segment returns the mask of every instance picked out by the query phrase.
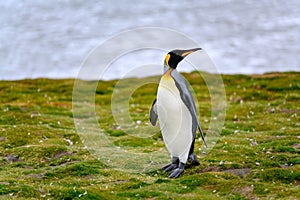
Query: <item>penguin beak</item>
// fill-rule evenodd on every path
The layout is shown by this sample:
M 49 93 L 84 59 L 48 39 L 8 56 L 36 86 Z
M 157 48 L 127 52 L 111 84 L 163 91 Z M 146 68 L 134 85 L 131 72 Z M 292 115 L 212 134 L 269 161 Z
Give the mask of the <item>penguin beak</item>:
M 201 50 L 203 49 L 201 48 L 193 48 L 195 49 L 183 50 L 183 52 L 181 52 L 181 55 L 183 58 L 196 51 Z

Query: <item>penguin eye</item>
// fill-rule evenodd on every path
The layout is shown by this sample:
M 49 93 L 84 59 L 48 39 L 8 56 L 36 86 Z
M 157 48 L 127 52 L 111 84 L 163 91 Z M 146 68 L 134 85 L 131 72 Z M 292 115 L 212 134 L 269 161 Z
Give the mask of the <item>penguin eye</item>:
M 166 64 L 170 67 L 168 61 L 169 63 L 170 55 L 171 54 L 167 54 L 165 60 Z

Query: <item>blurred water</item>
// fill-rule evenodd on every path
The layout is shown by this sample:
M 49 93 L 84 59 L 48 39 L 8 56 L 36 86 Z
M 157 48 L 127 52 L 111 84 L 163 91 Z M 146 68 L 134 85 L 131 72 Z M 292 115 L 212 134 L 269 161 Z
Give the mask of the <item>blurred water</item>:
M 103 1 L 99 2 L 75 0 L 65 1 L 7 0 L 0 2 L 0 79 L 7 80 L 42 77 L 57 78 L 77 77 L 80 66 L 91 50 L 113 35 L 125 30 L 145 26 L 170 28 L 183 33 L 195 40 L 206 50 L 217 66 L 220 73 L 261 73 L 273 71 L 300 71 L 300 1 L 296 0 L 282 1 L 271 1 L 267 0 L 257 1 L 222 0 L 204 1 L 169 1 L 165 0 L 153 2 L 147 1 Z M 161 63 L 166 51 L 149 50 L 137 56 L 133 54 L 123 58 L 107 73 L 107 79 L 120 78 L 127 68 L 141 63 L 141 59 L 145 64 Z M 145 77 L 148 72 L 138 74 Z

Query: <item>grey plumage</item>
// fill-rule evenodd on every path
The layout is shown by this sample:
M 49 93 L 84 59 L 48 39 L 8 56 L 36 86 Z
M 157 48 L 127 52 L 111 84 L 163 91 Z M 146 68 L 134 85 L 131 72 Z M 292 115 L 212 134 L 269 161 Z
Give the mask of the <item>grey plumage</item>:
M 204 138 L 204 135 L 199 122 L 196 110 L 196 108 L 193 97 L 192 96 L 187 83 L 183 76 L 176 70 L 171 71 L 171 75 L 173 78 L 177 87 L 180 92 L 181 98 L 189 110 L 192 116 L 193 120 L 193 128 L 192 126 L 193 133 L 193 137 L 195 140 L 196 132 L 197 127 L 201 135 L 203 141 L 206 147 L 207 147 L 207 145 Z

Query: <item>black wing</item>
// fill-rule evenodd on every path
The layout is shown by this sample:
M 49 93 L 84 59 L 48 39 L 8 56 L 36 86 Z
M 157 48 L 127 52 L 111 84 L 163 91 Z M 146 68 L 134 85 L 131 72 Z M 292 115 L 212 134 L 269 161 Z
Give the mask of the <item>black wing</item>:
M 157 113 L 157 108 L 156 99 L 155 99 L 150 110 L 150 121 L 153 126 L 155 126 L 157 121 L 158 116 Z
M 202 139 L 206 147 L 207 147 L 206 141 L 205 141 L 203 132 L 200 125 L 196 111 L 196 108 L 193 97 L 192 96 L 186 81 L 182 75 L 176 70 L 171 71 L 171 75 L 175 81 L 175 83 L 180 92 L 181 97 L 183 101 L 189 110 L 192 116 L 193 122 L 193 128 L 192 126 L 193 134 L 194 139 L 195 137 L 196 128 L 198 128 L 198 129 L 201 134 Z

